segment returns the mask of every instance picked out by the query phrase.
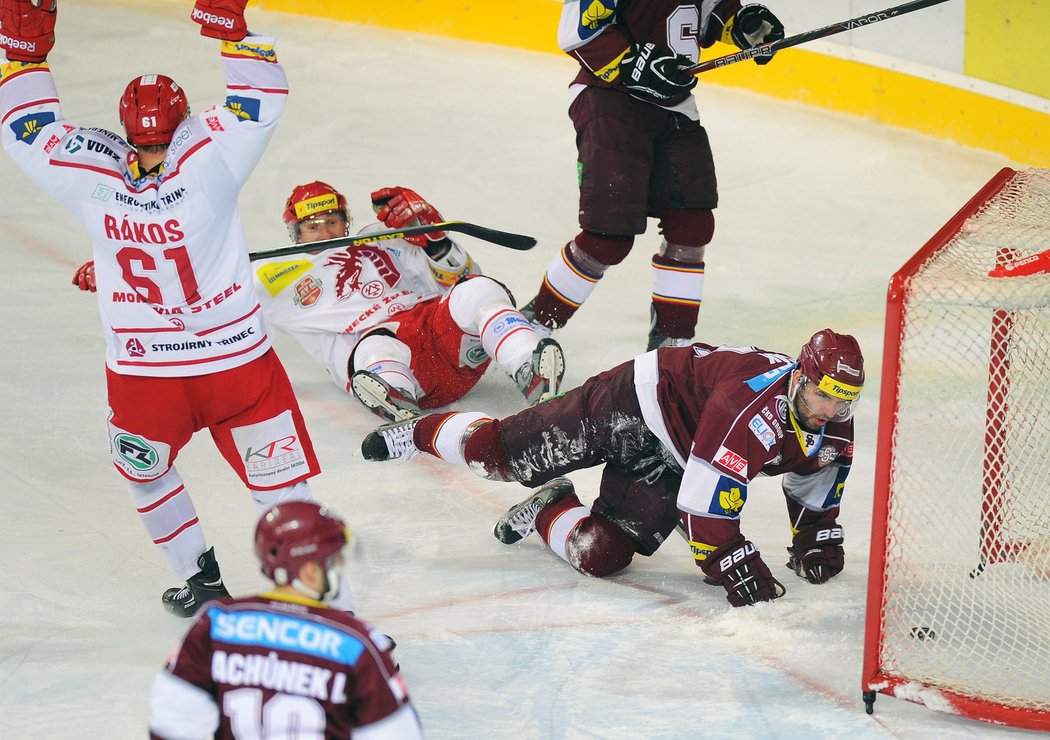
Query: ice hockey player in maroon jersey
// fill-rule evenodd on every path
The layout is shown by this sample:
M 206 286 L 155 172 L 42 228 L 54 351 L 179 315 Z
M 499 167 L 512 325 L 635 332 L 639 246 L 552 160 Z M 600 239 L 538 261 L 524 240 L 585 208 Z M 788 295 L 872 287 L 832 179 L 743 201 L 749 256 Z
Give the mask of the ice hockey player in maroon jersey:
M 421 726 L 401 676 L 392 659 L 390 638 L 332 603 L 348 587 L 343 550 L 349 538 L 345 523 L 329 510 L 313 502 L 287 502 L 274 507 L 261 518 L 255 532 L 255 551 L 265 576 L 275 583 L 271 591 L 255 596 L 209 602 L 155 680 L 151 692 L 151 738 L 215 738 L 219 740 L 315 738 L 354 738 L 358 740 L 411 740 L 422 737 Z
M 748 484 L 758 476 L 781 475 L 793 540 L 787 566 L 814 585 L 825 582 L 843 570 L 843 530 L 836 520 L 853 453 L 853 413 L 864 383 L 863 357 L 856 339 L 825 328 L 809 338 L 797 358 L 753 348 L 698 344 L 654 350 L 597 375 L 565 394 L 502 419 L 475 412 L 434 414 L 417 420 L 381 426 L 364 439 L 361 450 L 367 459 L 408 458 L 421 451 L 461 465 L 490 480 L 515 481 L 539 489 L 508 511 L 495 527 L 495 536 L 504 543 L 514 543 L 536 530 L 553 552 L 582 573 L 602 577 L 626 568 L 635 554 L 650 555 L 680 526 L 708 583 L 722 585 L 733 607 L 774 599 L 785 593 L 753 543 L 741 533 L 740 516 L 748 496 Z M 582 506 L 566 473 L 604 464 L 599 494 L 591 507 Z
M 93 239 L 93 268 L 105 341 L 109 439 L 112 463 L 123 477 L 142 524 L 183 583 L 162 592 L 164 607 L 179 617 L 192 617 L 202 603 L 227 594 L 214 551 L 207 546 L 198 514 L 176 466 L 178 454 L 196 432 L 207 428 L 221 454 L 249 490 L 259 513 L 280 501 L 310 498 L 309 479 L 320 471 L 298 404 L 284 370 L 273 350 L 270 333 L 255 293 L 236 199 L 265 149 L 286 105 L 289 86 L 271 37 L 247 33 L 243 14 L 246 0 L 197 0 L 191 12 L 203 35 L 218 39 L 227 91 L 226 101 L 192 116 L 185 91 L 165 74 L 144 74 L 128 82 L 117 108 L 127 139 L 102 129 L 78 125 L 65 117 L 47 60 L 54 41 L 56 3 L 52 0 L 0 0 L 0 44 L 9 62 L 0 66 L 0 123 L 5 151 L 36 183 L 82 221 Z
M 647 217 L 657 218 L 663 240 L 651 263 L 652 282 L 651 327 L 647 348 L 687 344 L 694 333 L 703 291 L 706 246 L 715 234 L 713 210 L 717 205 L 717 184 L 711 147 L 691 92 L 697 77 L 685 71 L 700 59 L 700 51 L 719 40 L 747 48 L 785 38 L 783 25 L 763 4 L 740 5 L 740 0 L 707 0 L 703 2 L 604 0 L 565 0 L 558 33 L 560 47 L 581 65 L 570 89 L 569 115 L 575 127 L 578 155 L 580 232 L 558 252 L 547 269 L 537 294 L 522 311 L 537 323 L 554 329 L 563 326 L 581 306 L 607 270 L 627 258 L 636 235 L 646 232 Z M 760 65 L 772 57 L 755 57 Z

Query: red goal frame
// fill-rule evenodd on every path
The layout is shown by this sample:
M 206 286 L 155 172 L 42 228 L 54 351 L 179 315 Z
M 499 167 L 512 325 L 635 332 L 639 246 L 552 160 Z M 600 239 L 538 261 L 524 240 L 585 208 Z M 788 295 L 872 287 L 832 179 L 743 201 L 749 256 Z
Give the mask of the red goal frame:
M 867 713 L 871 714 L 876 697 L 880 693 L 923 704 L 915 688 L 920 682 L 884 671 L 879 661 L 883 653 L 882 632 L 891 475 L 894 461 L 893 442 L 895 423 L 899 409 L 900 342 L 906 317 L 904 302 L 906 283 L 933 254 L 947 245 L 959 232 L 964 222 L 998 194 L 1018 172 L 1004 167 L 976 194 L 916 253 L 890 278 L 887 294 L 882 374 L 874 481 L 874 494 L 861 687 Z M 992 513 L 998 504 L 1003 483 L 998 472 L 1001 467 L 1004 434 L 1002 424 L 1009 388 L 1007 348 L 1013 321 L 1011 311 L 999 310 L 993 315 L 992 340 L 989 349 L 989 387 L 986 413 L 983 467 L 986 473 L 982 494 L 982 512 Z M 930 687 L 957 714 L 968 718 L 1026 729 L 1050 731 L 1050 713 L 1002 705 L 996 702 L 960 694 L 938 686 Z M 988 563 L 1007 558 L 1016 547 L 998 540 L 994 527 L 983 527 L 979 534 Z M 1009 254 L 999 254 L 1000 263 L 1010 260 Z M 907 685 L 910 690 L 897 692 Z

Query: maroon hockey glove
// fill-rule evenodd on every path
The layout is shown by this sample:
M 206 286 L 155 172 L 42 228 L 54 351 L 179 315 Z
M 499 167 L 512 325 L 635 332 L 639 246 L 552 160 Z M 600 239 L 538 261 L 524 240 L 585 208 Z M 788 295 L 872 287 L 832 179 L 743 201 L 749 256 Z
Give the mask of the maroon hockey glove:
M 636 95 L 655 102 L 664 102 L 688 92 L 697 84 L 697 76 L 684 71 L 694 65 L 689 58 L 676 54 L 668 48 L 651 43 L 631 48 L 621 60 L 619 78 L 622 85 Z
M 371 194 L 371 200 L 377 216 L 388 228 L 397 229 L 415 225 L 427 225 L 439 223 L 444 220 L 439 212 L 418 194 L 410 189 L 397 186 L 377 190 Z M 431 242 L 438 242 L 447 239 L 446 231 L 437 231 L 430 234 L 404 237 L 405 241 L 418 247 L 427 248 Z
M 731 37 L 734 43 L 741 49 L 746 49 L 784 39 L 785 31 L 783 24 L 769 9 L 759 3 L 745 6 L 736 13 L 731 30 Z M 761 66 L 773 59 L 771 55 L 754 57 L 754 61 Z
M 721 585 L 726 589 L 728 602 L 734 607 L 754 604 L 760 601 L 770 601 L 783 595 L 786 590 L 780 582 L 773 577 L 769 569 L 763 561 L 756 547 L 741 535 L 737 535 L 734 539 L 714 550 L 700 565 L 706 577 L 704 582 Z
M 826 582 L 843 570 L 844 564 L 844 553 L 843 548 L 844 534 L 842 526 L 832 523 L 803 527 L 793 538 L 793 546 L 788 548 L 789 560 L 786 565 L 800 577 L 806 578 L 810 583 L 819 584 Z
M 231 41 L 241 41 L 247 34 L 247 28 L 243 13 L 248 0 L 196 0 L 195 4 L 191 13 L 191 19 L 201 26 L 200 32 L 202 36 Z
M 36 63 L 43 62 L 55 43 L 54 31 L 57 15 L 57 0 L 0 0 L 0 47 L 6 54 L 7 60 Z
M 76 271 L 71 283 L 82 291 L 91 292 L 96 292 L 95 271 L 93 261 L 89 261 L 80 266 Z

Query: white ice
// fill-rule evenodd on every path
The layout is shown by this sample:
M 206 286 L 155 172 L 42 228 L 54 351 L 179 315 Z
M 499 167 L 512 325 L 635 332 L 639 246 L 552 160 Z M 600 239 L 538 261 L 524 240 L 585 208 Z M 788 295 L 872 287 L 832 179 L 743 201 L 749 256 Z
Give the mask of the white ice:
M 873 717 L 863 713 L 860 684 L 884 303 L 888 277 L 1007 162 L 1000 156 L 858 119 L 720 87 L 714 70 L 696 91 L 718 164 L 721 197 L 698 335 L 705 342 L 761 346 L 794 354 L 812 332 L 827 325 L 857 335 L 867 355 L 869 379 L 858 417 L 859 445 L 844 503 L 847 566 L 840 578 L 817 588 L 783 568 L 789 535 L 777 480 L 754 484 L 742 525 L 789 591 L 778 603 L 732 610 L 720 589 L 704 586 L 683 540 L 671 539 L 657 554 L 604 581 L 582 577 L 542 548 L 536 537 L 505 547 L 491 537 L 492 524 L 526 489 L 484 480 L 435 460 L 418 458 L 404 465 L 366 463 L 358 446 L 375 419 L 335 387 L 295 344 L 282 336 L 277 346 L 294 382 L 324 470 L 312 489 L 351 522 L 356 544 L 352 575 L 361 614 L 396 638 L 398 658 L 428 736 L 435 738 L 1003 737 L 1024 735 L 880 695 Z M 151 544 L 107 455 L 102 341 L 95 301 L 69 285 L 74 268 L 91 256 L 86 231 L 1 156 L 0 240 L 7 285 L 2 294 L 0 523 L 0 736 L 6 738 L 132 738 L 146 733 L 148 684 L 188 625 L 163 612 L 158 595 L 177 581 Z M 286 243 L 280 212 L 292 185 L 323 178 L 347 193 L 359 227 L 369 221 L 368 193 L 384 185 L 412 186 L 448 217 L 533 235 L 540 246 L 523 254 L 463 238 L 481 265 L 527 301 L 556 249 L 576 232 L 575 146 L 565 98 L 574 67 L 569 58 L 249 10 L 251 27 L 276 34 L 293 89 L 285 119 L 241 198 L 241 213 L 253 250 Z M 67 118 L 119 131 L 115 104 L 128 78 L 151 70 L 169 73 L 185 86 L 196 111 L 223 99 L 216 44 L 199 37 L 183 3 L 137 2 L 133 5 L 64 1 L 52 63 Z M 648 326 L 649 257 L 660 239 L 653 223 L 624 264 L 612 270 L 559 339 L 567 352 L 569 386 L 642 351 Z M 245 594 L 264 586 L 251 552 L 255 507 L 203 433 L 183 451 L 178 462 L 232 591 Z M 505 415 L 523 406 L 512 381 L 493 369 L 458 407 Z M 595 496 L 599 470 L 572 475 L 586 502 Z

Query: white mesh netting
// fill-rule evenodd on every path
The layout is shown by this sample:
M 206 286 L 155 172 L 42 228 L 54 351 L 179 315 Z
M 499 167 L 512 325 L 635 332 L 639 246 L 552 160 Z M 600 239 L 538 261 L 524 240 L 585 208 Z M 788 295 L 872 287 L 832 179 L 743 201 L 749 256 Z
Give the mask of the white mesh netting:
M 1050 250 L 1050 169 L 1017 172 L 996 196 L 966 221 L 953 239 L 924 262 L 904 286 L 904 324 L 900 344 L 899 401 L 892 446 L 880 664 L 885 673 L 1009 707 L 1050 712 L 1050 273 L 993 279 L 987 275 L 997 264 Z

